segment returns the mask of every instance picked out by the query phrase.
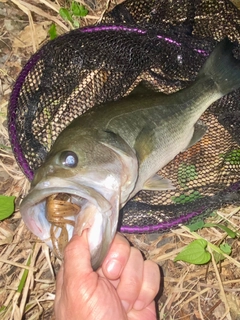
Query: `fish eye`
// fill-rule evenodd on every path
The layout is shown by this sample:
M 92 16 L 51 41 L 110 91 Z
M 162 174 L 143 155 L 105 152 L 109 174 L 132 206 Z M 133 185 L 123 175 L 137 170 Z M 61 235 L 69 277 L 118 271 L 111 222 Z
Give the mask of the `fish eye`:
M 62 165 L 72 168 L 76 167 L 78 163 L 78 158 L 76 154 L 74 152 L 70 151 L 65 151 L 63 152 L 62 152 L 60 156 L 60 160 L 62 164 Z

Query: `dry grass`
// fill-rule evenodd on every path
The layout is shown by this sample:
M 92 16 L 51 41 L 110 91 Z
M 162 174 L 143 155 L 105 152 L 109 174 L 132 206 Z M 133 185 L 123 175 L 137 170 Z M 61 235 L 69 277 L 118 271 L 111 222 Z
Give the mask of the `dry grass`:
M 156 234 L 139 236 L 133 235 L 128 235 L 128 238 L 134 246 L 142 250 L 146 257 L 158 263 L 161 267 L 164 276 L 163 280 L 164 284 L 163 292 L 159 301 L 159 309 L 160 319 L 202 319 L 206 320 L 219 319 L 239 319 L 240 301 L 240 291 L 239 287 L 240 281 L 239 239 L 225 239 L 226 235 L 215 228 L 205 228 L 197 232 L 190 232 L 186 226 L 168 233 L 160 236 Z M 220 244 L 225 240 L 228 244 L 232 246 L 232 255 L 224 260 L 221 264 L 216 264 L 212 255 L 212 263 L 201 266 L 190 265 L 183 262 L 174 263 L 174 259 L 179 252 L 188 244 L 192 241 L 201 237 L 214 244 Z M 228 208 L 227 210 L 219 212 L 214 219 L 208 218 L 216 223 L 231 221 L 229 225 L 234 229 L 239 230 L 239 212 L 240 208 Z M 211 253 L 211 247 L 207 248 Z
M 47 31 L 52 20 L 56 23 L 59 34 L 71 29 L 58 15 L 58 10 L 65 1 L 35 0 L 14 0 L 8 1 L 0 0 L 1 31 L 0 36 L 0 147 L 0 180 L 1 194 L 16 195 L 16 211 L 12 217 L 0 223 L 0 319 L 51 319 L 55 288 L 55 277 L 60 265 L 59 261 L 50 253 L 48 248 L 27 230 L 21 219 L 18 206 L 22 196 L 26 194 L 29 187 L 29 183 L 19 169 L 15 161 L 10 148 L 6 126 L 6 116 L 8 100 L 14 80 L 24 64 L 27 60 L 47 38 Z M 184 227 L 163 235 L 128 235 L 127 238 L 144 253 L 147 258 L 160 264 L 163 275 L 162 290 L 159 301 L 159 309 L 160 319 L 236 319 L 240 319 L 240 273 L 239 250 L 240 244 L 238 239 L 225 238 L 226 234 L 215 228 L 202 229 L 197 233 L 191 233 Z M 231 245 L 232 249 L 231 257 L 227 257 L 220 265 L 215 263 L 214 258 L 210 264 L 202 266 L 195 266 L 180 262 L 173 262 L 176 255 L 187 243 L 200 236 L 215 244 L 225 241 Z M 82 19 L 82 25 L 92 24 L 100 19 L 104 11 L 113 6 L 114 2 L 103 0 L 98 2 L 94 10 L 89 7 L 89 15 Z M 223 220 L 228 222 L 231 228 L 239 229 L 240 223 L 240 216 L 238 208 L 229 208 L 218 213 L 216 222 Z

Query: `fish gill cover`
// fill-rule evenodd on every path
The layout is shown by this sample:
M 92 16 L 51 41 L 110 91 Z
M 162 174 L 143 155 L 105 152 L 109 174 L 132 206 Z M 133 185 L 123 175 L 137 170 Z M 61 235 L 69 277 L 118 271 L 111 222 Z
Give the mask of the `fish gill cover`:
M 26 176 L 32 180 L 35 171 L 44 161 L 53 143 L 61 131 L 75 118 L 94 106 L 107 101 L 116 100 L 130 93 L 140 81 L 154 90 L 170 93 L 185 87 L 194 80 L 200 68 L 218 42 L 226 37 L 236 43 L 235 56 L 240 57 L 238 44 L 240 39 L 240 12 L 230 1 L 206 0 L 191 1 L 185 0 L 170 2 L 166 0 L 159 1 L 131 0 L 119 5 L 103 17 L 101 24 L 74 30 L 49 42 L 33 55 L 21 72 L 14 86 L 9 104 L 8 119 L 9 136 L 16 159 Z M 160 174 L 170 179 L 177 189 L 165 192 L 142 191 L 123 208 L 120 223 L 121 231 L 141 233 L 166 230 L 208 214 L 214 210 L 230 203 L 238 203 L 240 199 L 240 109 L 239 105 L 240 89 L 215 102 L 202 117 L 208 128 L 207 133 L 201 141 L 187 151 L 177 156 L 171 163 L 161 170 Z

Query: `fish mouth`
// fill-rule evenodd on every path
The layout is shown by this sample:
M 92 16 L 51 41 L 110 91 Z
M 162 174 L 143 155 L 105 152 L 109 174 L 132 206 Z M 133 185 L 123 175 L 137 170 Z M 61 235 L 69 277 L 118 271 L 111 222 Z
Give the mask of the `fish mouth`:
M 97 191 L 89 186 L 58 178 L 52 178 L 48 180 L 40 182 L 30 190 L 29 194 L 24 198 L 20 206 L 20 211 L 25 223 L 30 230 L 34 234 L 47 244 L 58 258 L 62 259 L 65 246 L 74 234 L 82 235 L 83 230 L 88 229 L 88 240 L 91 257 L 91 263 L 94 270 L 98 269 L 101 265 L 107 253 L 116 231 L 118 219 L 118 212 L 119 208 L 113 208 L 112 204 L 101 194 Z

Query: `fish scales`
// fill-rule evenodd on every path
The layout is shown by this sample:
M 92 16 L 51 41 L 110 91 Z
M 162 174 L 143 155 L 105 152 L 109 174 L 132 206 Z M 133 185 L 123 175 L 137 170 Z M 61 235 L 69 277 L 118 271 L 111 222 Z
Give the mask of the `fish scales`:
M 218 87 L 214 81 L 206 76 L 197 81 L 190 87 L 168 96 L 151 91 L 143 87 L 138 88 L 130 96 L 113 103 L 106 104 L 88 112 L 73 121 L 67 130 L 69 130 L 69 137 L 78 137 L 85 136 L 87 131 L 92 136 L 92 129 L 96 131 L 96 138 L 101 131 L 109 131 L 119 135 L 134 151 L 137 155 L 139 167 L 139 177 L 143 177 L 137 184 L 135 190 L 131 193 L 131 197 L 141 190 L 146 177 L 150 177 L 173 159 L 176 155 L 187 147 L 192 137 L 195 123 L 210 104 L 222 96 L 218 91 Z M 65 149 L 70 144 L 74 144 L 74 138 L 67 138 Z M 59 140 L 63 147 L 63 141 L 60 133 Z

